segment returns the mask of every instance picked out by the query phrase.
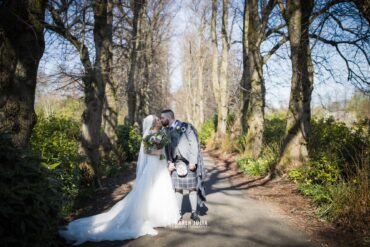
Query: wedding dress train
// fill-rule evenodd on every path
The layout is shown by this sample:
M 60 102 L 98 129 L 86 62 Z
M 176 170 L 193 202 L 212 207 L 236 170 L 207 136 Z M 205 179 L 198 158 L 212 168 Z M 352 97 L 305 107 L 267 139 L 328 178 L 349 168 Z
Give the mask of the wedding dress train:
M 160 160 L 158 156 L 144 154 L 142 144 L 138 160 L 136 180 L 132 190 L 120 201 L 115 204 L 109 211 L 96 215 L 75 220 L 69 223 L 66 230 L 59 231 L 60 235 L 77 245 L 87 241 L 120 240 L 133 239 L 145 235 L 157 235 L 156 227 L 163 227 L 178 223 L 180 215 L 170 176 L 167 168 L 167 164 L 165 160 Z M 153 120 L 149 115 L 144 121 L 144 137 L 148 132 Z

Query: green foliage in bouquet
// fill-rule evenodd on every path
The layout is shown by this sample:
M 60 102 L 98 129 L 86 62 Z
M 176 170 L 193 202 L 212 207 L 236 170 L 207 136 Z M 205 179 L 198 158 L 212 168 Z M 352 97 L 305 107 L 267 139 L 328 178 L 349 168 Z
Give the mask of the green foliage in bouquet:
M 161 149 L 165 147 L 165 145 L 169 144 L 170 143 L 170 139 L 169 138 L 163 131 L 158 131 L 160 132 L 150 134 L 146 136 L 145 137 L 143 141 L 144 145 L 144 148 L 148 150 L 149 149 Z

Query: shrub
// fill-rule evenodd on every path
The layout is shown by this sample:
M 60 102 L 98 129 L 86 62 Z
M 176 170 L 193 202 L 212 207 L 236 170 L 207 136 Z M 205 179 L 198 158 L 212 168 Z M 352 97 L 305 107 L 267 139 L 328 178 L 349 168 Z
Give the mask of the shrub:
M 314 202 L 321 206 L 325 206 L 323 205 L 328 204 L 332 201 L 332 196 L 330 192 L 329 186 L 322 185 L 318 184 L 314 184 L 302 183 L 303 184 L 299 184 L 298 188 L 304 195 L 309 196 L 313 198 Z M 323 216 L 323 214 L 320 215 Z
M 73 120 L 54 116 L 47 117 L 49 118 L 40 117 L 33 131 L 30 142 L 32 149 L 36 152 L 40 153 L 42 164 L 45 167 L 50 170 L 50 178 L 52 178 L 54 182 L 54 187 L 60 195 L 62 209 L 60 212 L 63 216 L 68 214 L 72 208 L 80 186 L 80 180 L 79 163 L 83 161 L 83 158 L 78 154 L 79 136 L 80 135 L 79 124 Z
M 339 181 L 340 177 L 340 171 L 338 165 L 324 160 L 319 161 L 314 161 L 310 162 L 302 167 L 293 170 L 288 173 L 289 177 L 301 184 L 320 184 L 318 185 L 334 184 Z
M 0 230 L 1 246 L 30 246 L 31 242 L 33 246 L 56 246 L 56 235 L 58 220 L 59 220 L 58 213 L 61 209 L 61 200 L 57 187 L 58 181 L 52 176 L 50 176 L 50 171 L 41 165 L 41 159 L 36 155 L 28 151 L 19 150 L 11 146 L 10 138 L 3 134 L 0 134 L 0 157 L 1 161 L 0 172 L 0 219 L 1 225 Z
M 286 125 L 286 121 L 283 117 L 279 116 L 275 117 L 274 116 L 270 116 L 265 119 L 264 137 L 264 145 L 268 145 L 272 143 L 281 143 L 284 137 Z
M 352 177 L 351 181 L 345 182 L 341 181 L 335 186 L 331 186 L 332 204 L 331 210 L 328 213 L 328 217 L 335 221 L 355 230 L 368 228 L 368 224 L 370 220 L 370 168 L 369 164 L 360 166 L 356 170 L 356 174 Z
M 209 119 L 205 121 L 205 122 L 201 127 L 199 133 L 199 137 L 201 144 L 202 145 L 206 146 L 208 144 L 213 140 L 215 132 L 215 120 L 213 119 Z
M 346 227 L 355 229 L 360 224 L 363 228 L 370 217 L 370 196 L 369 187 L 370 169 L 369 161 L 370 153 L 369 149 L 370 143 L 367 122 L 355 123 L 352 127 L 348 127 L 343 123 L 334 121 L 330 118 L 326 120 L 322 119 L 312 121 L 312 133 L 309 146 L 309 150 L 311 155 L 311 161 L 302 167 L 289 172 L 289 177 L 298 183 L 298 188 L 303 194 L 312 198 L 317 203 L 319 216 L 341 223 Z
M 276 162 L 278 155 L 279 148 L 277 144 L 273 144 L 270 146 L 265 146 L 263 150 L 260 158 L 256 159 L 254 159 L 246 157 L 242 157 L 238 159 L 237 160 L 237 164 L 241 169 L 241 170 L 250 175 L 255 176 L 264 176 L 268 174 L 269 173 Z
M 229 112 L 227 116 L 226 125 L 227 130 L 227 134 L 232 134 L 234 125 L 235 125 L 237 119 L 235 118 L 237 117 L 235 113 L 233 112 Z
M 132 161 L 136 160 L 140 149 L 141 141 L 142 137 L 140 132 L 136 127 L 127 125 L 119 125 L 116 132 L 117 134 L 117 139 L 118 137 L 117 144 L 118 148 L 121 157 L 125 157 L 128 161 Z
M 250 158 L 246 158 L 242 159 L 238 159 L 237 161 L 237 164 L 240 168 L 243 171 L 247 174 L 253 176 L 261 176 L 266 175 L 269 170 L 269 160 L 262 158 L 255 160 L 254 160 Z
M 242 154 L 242 157 L 237 160 L 237 163 L 243 171 L 250 175 L 257 176 L 263 176 L 270 172 L 274 166 L 276 162 L 279 155 L 279 149 L 281 141 L 284 135 L 285 129 L 285 121 L 282 117 L 275 114 L 266 118 L 265 122 L 262 152 L 258 159 L 253 159 L 249 157 L 243 157 L 244 152 L 246 144 L 246 135 L 242 135 L 237 141 L 236 148 L 238 152 Z
M 337 122 L 332 118 L 327 119 L 311 120 L 311 133 L 309 145 L 309 150 L 312 161 L 320 161 L 324 160 L 328 163 L 335 164 L 339 167 L 342 177 L 345 178 L 349 177 L 351 173 L 355 173 L 355 162 L 362 164 L 363 155 L 360 155 L 363 150 L 369 150 L 370 144 L 369 137 L 361 131 L 363 130 L 357 126 L 356 128 L 350 128 L 341 122 Z

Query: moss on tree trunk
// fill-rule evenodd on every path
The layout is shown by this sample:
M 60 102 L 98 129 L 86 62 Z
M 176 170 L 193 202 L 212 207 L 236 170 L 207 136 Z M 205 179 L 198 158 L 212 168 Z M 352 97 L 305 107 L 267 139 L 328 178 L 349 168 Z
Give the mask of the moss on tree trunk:
M 35 91 L 37 80 L 37 73 L 40 60 L 44 52 L 45 45 L 44 40 L 44 27 L 43 23 L 46 5 L 46 1 L 38 0 L 28 1 L 3 1 L 0 6 L 0 14 L 1 18 L 0 27 L 0 90 L 0 131 L 8 132 L 11 136 L 14 145 L 20 148 L 25 148 L 28 144 L 32 130 L 36 122 L 36 115 L 34 109 Z

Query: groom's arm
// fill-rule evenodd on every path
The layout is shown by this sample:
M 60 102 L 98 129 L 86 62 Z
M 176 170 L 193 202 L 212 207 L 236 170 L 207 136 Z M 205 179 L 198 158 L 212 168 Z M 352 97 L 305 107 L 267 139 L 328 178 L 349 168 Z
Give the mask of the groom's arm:
M 189 125 L 187 129 L 187 136 L 189 144 L 189 151 L 190 149 L 189 156 L 189 163 L 194 165 L 198 163 L 198 154 L 200 150 L 198 148 L 198 144 L 197 139 L 193 130 L 191 126 Z
M 170 150 L 167 144 L 165 147 L 165 153 L 167 160 L 167 168 L 168 168 L 170 172 L 176 169 L 175 168 L 172 158 L 171 160 Z

